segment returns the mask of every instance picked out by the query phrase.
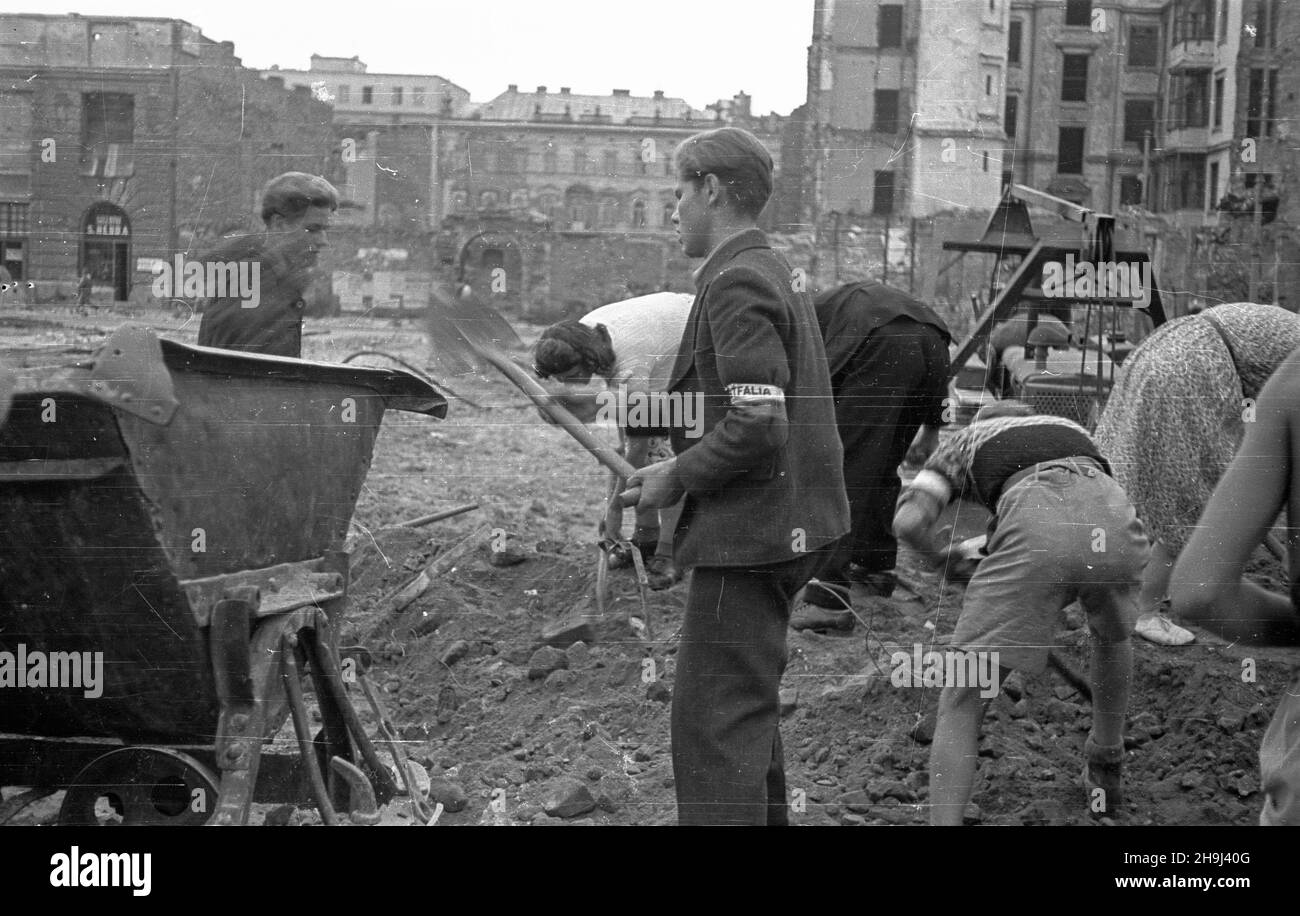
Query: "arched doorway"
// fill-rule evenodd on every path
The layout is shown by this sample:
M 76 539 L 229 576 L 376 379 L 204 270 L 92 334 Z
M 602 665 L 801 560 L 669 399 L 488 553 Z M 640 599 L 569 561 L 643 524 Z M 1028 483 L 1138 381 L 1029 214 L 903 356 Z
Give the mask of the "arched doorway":
M 131 285 L 130 258 L 131 226 L 129 217 L 119 206 L 106 201 L 100 201 L 90 207 L 83 218 L 78 273 L 79 278 L 86 271 L 90 272 L 93 282 L 98 285 L 109 285 L 113 288 L 115 302 L 128 300 Z
M 461 248 L 457 261 L 459 283 L 469 286 L 474 293 L 499 308 L 504 307 L 509 310 L 518 310 L 523 304 L 526 266 L 523 246 L 513 233 L 488 229 L 468 239 Z

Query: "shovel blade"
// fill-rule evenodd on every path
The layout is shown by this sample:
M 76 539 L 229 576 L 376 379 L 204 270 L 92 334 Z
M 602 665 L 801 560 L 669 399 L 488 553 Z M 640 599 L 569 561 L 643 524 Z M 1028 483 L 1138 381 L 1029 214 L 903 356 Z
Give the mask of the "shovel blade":
M 426 315 L 426 324 L 436 360 L 444 370 L 460 375 L 467 371 L 482 372 L 491 366 L 481 355 L 484 350 L 507 351 L 524 349 L 524 345 L 511 324 L 496 310 L 475 295 L 456 297 L 435 292 L 430 297 L 430 303 Z

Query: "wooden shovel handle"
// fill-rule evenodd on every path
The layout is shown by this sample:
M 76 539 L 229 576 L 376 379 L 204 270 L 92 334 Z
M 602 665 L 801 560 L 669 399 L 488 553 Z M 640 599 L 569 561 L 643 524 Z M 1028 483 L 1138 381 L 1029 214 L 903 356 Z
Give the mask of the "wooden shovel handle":
M 636 469 L 612 448 L 595 437 L 587 427 L 563 406 L 554 402 L 543 387 L 504 353 L 493 348 L 477 347 L 479 354 L 500 371 L 526 395 L 532 400 L 537 407 L 570 435 L 604 466 L 625 479 L 629 478 L 636 473 Z

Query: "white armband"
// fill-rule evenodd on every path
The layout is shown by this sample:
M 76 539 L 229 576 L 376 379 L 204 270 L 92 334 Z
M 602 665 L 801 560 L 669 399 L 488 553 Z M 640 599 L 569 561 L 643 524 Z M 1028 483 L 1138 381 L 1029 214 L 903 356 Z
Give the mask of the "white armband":
M 922 492 L 938 500 L 940 506 L 946 506 L 951 498 L 953 490 L 948 480 L 942 475 L 930 469 L 921 469 L 908 487 L 908 491 Z
M 738 383 L 725 386 L 730 396 L 732 406 L 753 406 L 784 405 L 784 392 L 778 385 Z

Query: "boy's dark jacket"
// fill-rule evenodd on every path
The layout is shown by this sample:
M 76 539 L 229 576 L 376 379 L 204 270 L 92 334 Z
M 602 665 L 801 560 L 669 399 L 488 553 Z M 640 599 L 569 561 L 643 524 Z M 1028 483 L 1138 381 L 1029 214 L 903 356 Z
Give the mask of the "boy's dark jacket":
M 837 429 L 826 356 L 815 311 L 808 293 L 795 291 L 796 279 L 785 259 L 773 250 L 758 228 L 736 234 L 717 247 L 696 275 L 697 294 L 686 327 L 667 390 L 704 396 L 703 436 L 692 438 L 679 426 L 672 430 L 677 472 L 688 493 L 675 541 L 675 558 L 679 566 L 750 566 L 788 561 L 844 535 L 849 530 L 849 509 L 844 486 L 842 449 Z M 784 403 L 763 397 L 759 386 L 774 386 L 784 392 Z M 732 390 L 750 403 L 733 404 L 729 385 L 751 386 Z

